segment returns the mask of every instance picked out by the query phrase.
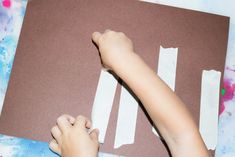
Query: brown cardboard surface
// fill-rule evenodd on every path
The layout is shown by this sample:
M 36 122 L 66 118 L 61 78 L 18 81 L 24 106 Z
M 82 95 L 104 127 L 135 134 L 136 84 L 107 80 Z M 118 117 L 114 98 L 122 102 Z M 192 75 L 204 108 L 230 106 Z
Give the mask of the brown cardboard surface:
M 201 78 L 202 69 L 214 69 L 223 72 L 225 59 L 228 33 L 229 18 L 215 15 L 170 7 L 128 0 L 96 0 L 92 1 L 76 0 L 72 0 L 68 1 L 64 0 L 36 0 L 29 2 L 17 50 L 9 84 L 0 121 L 0 133 L 10 135 L 38 140 L 47 141 L 51 140 L 50 129 L 55 123 L 58 116 L 64 113 L 70 114 L 74 116 L 81 114 L 90 117 L 90 115 L 98 81 L 101 66 L 99 56 L 97 50 L 91 40 L 91 34 L 95 31 L 103 31 L 108 28 L 113 30 L 125 32 L 134 42 L 135 50 L 154 70 L 157 67 L 158 55 L 160 45 L 167 47 L 179 47 L 177 68 L 176 85 L 176 92 L 187 105 L 197 123 L 199 122 L 199 113 Z M 161 141 L 152 133 L 150 123 L 142 110 L 139 110 L 135 140 L 134 145 L 127 145 L 115 150 L 113 148 L 118 106 L 120 91 L 120 85 L 115 96 L 114 105 L 109 123 L 105 144 L 100 147 L 101 151 L 136 157 L 153 156 L 167 157 L 168 153 Z

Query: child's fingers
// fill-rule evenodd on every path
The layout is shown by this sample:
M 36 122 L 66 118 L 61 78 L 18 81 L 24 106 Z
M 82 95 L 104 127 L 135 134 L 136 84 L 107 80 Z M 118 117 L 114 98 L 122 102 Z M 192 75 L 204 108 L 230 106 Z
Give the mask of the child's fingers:
M 99 130 L 98 129 L 94 129 L 90 132 L 90 136 L 93 141 L 98 143 Z
M 107 33 L 111 31 L 110 29 L 106 29 L 104 33 Z
M 54 152 L 60 155 L 61 155 L 61 150 L 60 152 L 59 146 L 55 140 L 53 139 L 52 139 L 49 144 L 49 148 Z
M 53 128 L 52 126 L 51 133 L 54 138 L 55 138 L 58 143 L 59 143 L 61 135 L 62 134 L 59 128 L 57 127 L 59 126 L 54 126 Z
M 99 32 L 94 32 L 92 35 L 92 40 L 97 44 L 95 45 L 99 46 L 99 40 L 102 34 Z
M 82 128 L 87 129 L 91 128 L 91 121 L 87 118 L 83 116 L 79 115 L 76 119 L 74 126 L 77 127 L 78 127 Z
M 64 117 L 72 124 L 76 123 L 75 122 L 75 118 L 73 116 L 66 114 L 62 115 Z
M 57 119 L 57 124 L 62 133 L 68 129 L 72 126 L 71 122 L 76 121 L 72 119 L 71 116 L 67 115 L 63 115 L 61 116 Z

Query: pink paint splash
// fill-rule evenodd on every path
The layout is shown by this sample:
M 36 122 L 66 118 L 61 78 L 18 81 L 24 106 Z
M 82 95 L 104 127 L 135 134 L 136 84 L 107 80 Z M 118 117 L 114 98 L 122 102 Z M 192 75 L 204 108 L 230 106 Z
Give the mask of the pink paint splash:
M 227 70 L 235 72 L 235 70 L 231 68 L 227 67 L 226 66 L 226 70 Z
M 220 105 L 219 111 L 219 115 L 220 115 L 224 112 L 225 108 L 224 102 L 223 101 Z
M 11 6 L 11 0 L 3 0 L 2 3 L 2 5 L 6 8 L 10 8 Z M 0 157 L 1 157 L 1 156 L 0 155 Z
M 235 84 L 230 82 L 232 81 L 231 80 L 225 79 L 224 81 L 224 85 L 225 93 L 222 97 L 219 114 L 222 114 L 225 109 L 224 101 L 225 102 L 233 99 L 235 92 Z

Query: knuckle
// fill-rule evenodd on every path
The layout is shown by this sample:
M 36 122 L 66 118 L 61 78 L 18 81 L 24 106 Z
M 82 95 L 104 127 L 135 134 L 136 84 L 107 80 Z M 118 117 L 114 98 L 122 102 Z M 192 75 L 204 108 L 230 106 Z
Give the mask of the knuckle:
M 52 148 L 53 144 L 53 140 L 52 139 L 49 143 L 49 147 Z
M 113 31 L 108 31 L 107 34 L 107 35 L 111 36 L 109 35 L 112 35 L 116 33 Z
M 85 119 L 85 117 L 81 115 L 78 115 L 77 118 L 79 120 Z
M 66 114 L 63 114 L 57 118 L 57 122 L 61 122 L 66 116 Z
M 61 117 L 63 117 L 63 118 L 68 116 L 68 114 L 62 114 Z
M 110 34 L 115 33 L 115 31 L 110 30 L 109 32 Z
M 63 118 L 62 116 L 61 116 L 57 118 L 57 124 L 61 123 L 61 122 Z
M 117 33 L 122 36 L 124 36 L 126 35 L 122 32 Z
M 51 129 L 51 133 L 53 133 L 55 131 L 56 127 L 57 126 L 53 126 Z
M 61 117 L 57 118 L 56 122 L 58 123 L 56 124 L 60 123 L 60 118 Z

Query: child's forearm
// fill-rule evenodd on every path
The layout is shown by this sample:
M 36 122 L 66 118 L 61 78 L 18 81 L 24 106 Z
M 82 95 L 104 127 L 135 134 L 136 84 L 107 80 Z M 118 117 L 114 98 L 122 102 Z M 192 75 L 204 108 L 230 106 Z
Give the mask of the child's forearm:
M 201 153 L 196 152 L 195 155 L 199 155 L 202 157 L 202 155 L 207 156 L 208 154 L 202 141 L 196 125 L 187 109 L 184 104 L 174 93 L 156 74 L 152 69 L 150 69 L 138 55 L 134 53 L 126 53 L 124 59 L 118 62 L 112 64 L 112 68 L 117 75 L 124 80 L 127 84 L 133 91 L 141 101 L 152 119 L 154 123 L 158 128 L 161 134 L 171 150 L 175 157 L 178 154 L 182 155 L 181 153 L 177 153 L 178 151 L 179 144 L 185 142 L 185 140 L 194 140 L 195 148 L 201 149 Z M 187 148 L 185 148 L 185 155 L 187 155 Z M 190 156 L 192 156 L 192 151 L 190 152 Z
M 153 121 L 158 127 L 163 135 L 169 131 L 169 134 L 174 136 L 182 131 L 186 131 L 192 128 L 195 129 L 192 120 L 191 116 L 190 116 L 182 103 L 175 95 L 167 86 L 167 85 L 163 83 L 152 69 L 150 69 L 138 55 L 134 53 L 128 53 L 126 59 L 121 62 L 120 64 L 114 65 L 113 69 L 118 76 L 121 77 L 134 92 L 141 101 L 145 107 L 151 117 Z M 188 122 L 191 126 L 186 125 L 181 123 L 180 118 L 184 118 L 184 123 Z
M 168 87 L 163 81 L 161 81 L 154 71 L 150 69 L 138 55 L 133 52 L 133 45 L 130 39 L 123 34 L 125 33 L 106 30 L 105 33 L 95 32 L 92 35 L 92 40 L 95 42 L 99 49 L 103 65 L 106 68 L 114 71 L 118 76 L 122 78 L 133 91 L 141 101 L 155 124 L 158 128 L 162 136 L 166 142 L 170 149 L 172 156 L 177 157 L 209 157 L 208 153 L 197 128 L 190 114 L 183 103 Z

